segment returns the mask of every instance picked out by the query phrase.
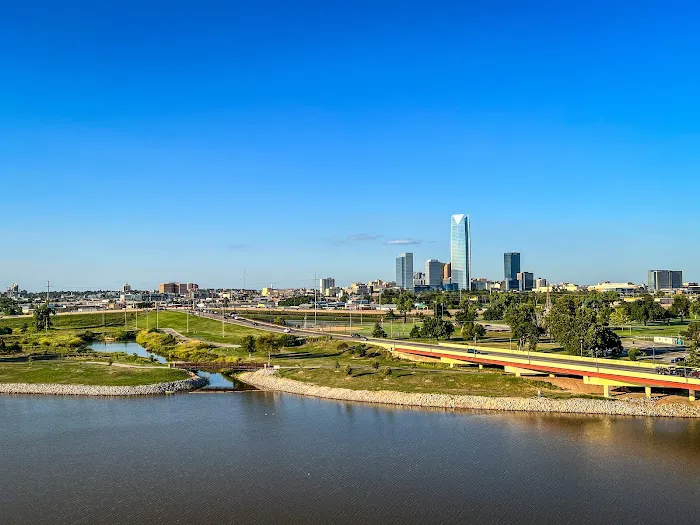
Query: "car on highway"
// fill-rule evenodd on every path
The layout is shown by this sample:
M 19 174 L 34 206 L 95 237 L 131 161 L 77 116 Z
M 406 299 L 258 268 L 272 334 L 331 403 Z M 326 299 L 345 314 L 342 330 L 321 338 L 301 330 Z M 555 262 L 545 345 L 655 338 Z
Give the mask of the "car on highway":
M 240 317 L 236 315 L 236 316 L 233 317 L 234 320 L 240 320 Z
M 289 333 L 292 331 L 288 328 L 286 328 L 282 331 L 284 331 L 284 333 Z
M 364 336 L 360 336 L 360 340 L 362 341 L 366 341 L 370 340 L 368 338 Z
M 353 333 L 352 332 L 351 337 L 355 338 L 359 338 L 361 337 L 359 333 Z

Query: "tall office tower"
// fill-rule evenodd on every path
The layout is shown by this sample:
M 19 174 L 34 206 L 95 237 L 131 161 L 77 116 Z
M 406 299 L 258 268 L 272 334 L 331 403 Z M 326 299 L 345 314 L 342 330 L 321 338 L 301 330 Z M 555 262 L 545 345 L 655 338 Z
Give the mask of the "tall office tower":
M 470 223 L 469 216 L 465 214 L 456 214 L 451 216 L 451 241 L 450 245 L 451 253 L 451 267 L 452 283 L 457 285 L 458 289 L 463 290 L 469 290 L 470 286 L 471 268 L 471 254 Z
M 330 277 L 326 278 L 321 278 L 319 282 L 319 290 L 322 295 L 327 295 L 329 290 L 335 287 L 335 279 Z
M 443 264 L 443 280 L 444 282 L 448 282 L 451 278 L 451 263 L 448 262 Z
M 431 259 L 426 261 L 425 266 L 425 282 L 428 286 L 435 287 L 440 287 L 442 284 L 442 264 L 439 260 L 435 259 Z
M 534 275 L 530 272 L 518 272 L 516 276 L 518 284 L 518 291 L 532 291 L 534 284 Z
M 414 289 L 413 282 L 413 253 L 403 253 L 402 255 L 396 258 L 396 282 L 398 287 L 412 291 Z
M 504 254 L 504 280 L 517 280 L 517 274 L 521 271 L 520 258 L 520 252 L 508 252 Z
M 648 275 L 648 288 L 653 291 L 677 289 L 682 288 L 682 271 L 668 270 L 649 270 Z

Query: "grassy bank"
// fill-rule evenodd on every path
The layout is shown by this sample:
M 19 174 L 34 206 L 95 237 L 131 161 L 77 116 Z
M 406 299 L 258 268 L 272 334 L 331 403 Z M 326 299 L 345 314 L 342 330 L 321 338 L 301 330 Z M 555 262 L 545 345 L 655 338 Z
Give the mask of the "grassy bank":
M 80 361 L 64 360 L 47 361 L 23 363 L 0 363 L 0 383 L 34 383 L 91 385 L 110 386 L 130 386 L 152 384 L 187 379 L 188 375 L 184 371 L 166 368 L 120 367 L 96 364 L 89 364 Z
M 281 377 L 314 384 L 314 385 L 357 390 L 386 390 L 413 393 L 436 393 L 487 396 L 488 397 L 532 397 L 537 395 L 539 390 L 542 396 L 549 397 L 563 398 L 572 396 L 547 382 L 518 378 L 493 371 L 431 371 L 423 369 L 395 369 L 387 376 L 382 368 L 378 370 L 363 368 L 354 369 L 350 375 L 342 369 L 320 369 L 280 370 Z

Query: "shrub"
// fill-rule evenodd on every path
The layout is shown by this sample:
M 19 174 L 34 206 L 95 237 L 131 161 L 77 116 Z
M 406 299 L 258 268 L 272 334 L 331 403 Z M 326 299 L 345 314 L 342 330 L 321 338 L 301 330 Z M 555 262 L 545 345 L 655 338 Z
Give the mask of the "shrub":
M 378 361 L 376 360 L 372 362 L 371 366 L 376 370 L 378 370 L 380 366 Z
M 392 374 L 392 370 L 390 366 L 389 368 L 388 366 L 384 368 L 382 372 L 383 376 L 386 377 L 390 376 Z
M 8 327 L 0 327 L 0 335 L 8 335 L 12 333 L 12 329 Z
M 340 342 L 337 346 L 338 351 L 342 352 L 346 352 L 348 350 L 349 346 L 346 342 Z
M 630 348 L 628 351 L 628 357 L 630 361 L 636 361 L 641 352 L 638 348 Z
M 345 371 L 348 376 L 352 375 L 352 369 L 350 365 L 348 363 L 345 367 Z

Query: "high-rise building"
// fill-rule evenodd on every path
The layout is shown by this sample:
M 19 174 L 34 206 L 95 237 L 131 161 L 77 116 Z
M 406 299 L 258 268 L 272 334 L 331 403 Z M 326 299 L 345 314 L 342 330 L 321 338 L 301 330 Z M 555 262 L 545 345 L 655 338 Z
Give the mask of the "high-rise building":
M 521 271 L 520 258 L 520 252 L 508 252 L 504 254 L 504 280 L 517 280 L 517 274 Z
M 546 288 L 547 286 L 547 279 L 543 278 L 537 278 L 535 281 L 535 288 Z
M 456 214 L 451 216 L 451 240 L 450 244 L 451 256 L 451 273 L 452 283 L 456 285 L 460 290 L 469 290 L 471 271 L 471 252 L 470 229 L 470 220 L 468 215 L 464 214 Z
M 319 282 L 319 290 L 322 295 L 329 295 L 329 291 L 336 286 L 334 278 L 329 277 L 327 278 L 321 278 Z
M 441 287 L 443 278 L 442 269 L 442 264 L 439 260 L 435 259 L 431 259 L 426 261 L 425 266 L 425 284 L 432 287 Z
M 178 293 L 179 287 L 178 283 L 170 282 L 166 282 L 168 283 L 163 283 L 159 284 L 159 293 L 163 293 L 174 294 Z
M 518 272 L 516 276 L 518 284 L 518 291 L 531 291 L 534 286 L 534 274 L 530 272 Z
M 396 258 L 396 283 L 401 289 L 413 290 L 413 253 L 403 253 L 402 255 Z
M 672 270 L 649 270 L 648 275 L 648 288 L 653 291 L 679 289 L 683 286 L 682 271 Z
M 445 282 L 449 282 L 451 278 L 451 263 L 448 262 L 443 264 L 443 281 Z

